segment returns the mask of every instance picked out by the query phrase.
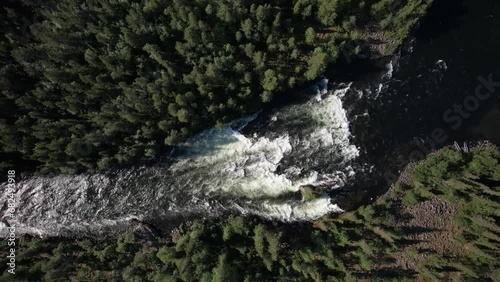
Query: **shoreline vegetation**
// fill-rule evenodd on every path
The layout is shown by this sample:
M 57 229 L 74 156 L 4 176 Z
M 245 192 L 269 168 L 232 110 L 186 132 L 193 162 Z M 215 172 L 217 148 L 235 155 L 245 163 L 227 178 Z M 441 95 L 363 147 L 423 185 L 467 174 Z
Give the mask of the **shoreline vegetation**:
M 483 144 L 464 153 L 449 146 L 430 154 L 421 162 L 409 165 L 395 184 L 372 204 L 334 216 L 327 216 L 313 223 L 296 226 L 263 221 L 255 218 L 230 215 L 226 218 L 214 220 L 198 220 L 182 226 L 167 236 L 159 235 L 140 224 L 114 239 L 101 240 L 48 238 L 44 239 L 21 236 L 17 258 L 20 262 L 15 276 L 5 273 L 0 280 L 19 281 L 174 281 L 367 281 L 371 279 L 389 281 L 498 281 L 500 264 L 497 259 L 499 254 L 500 230 L 498 226 L 500 205 L 500 149 L 492 144 Z
M 0 160 L 0 169 L 36 170 L 40 174 L 70 174 L 95 171 L 157 158 L 169 148 L 209 126 L 220 126 L 232 119 L 246 115 L 312 81 L 337 62 L 356 57 L 374 59 L 392 55 L 433 1 L 429 0 L 392 0 L 338 1 L 327 0 L 225 1 L 142 0 L 137 3 L 116 0 L 102 1 L 65 0 L 59 1 L 6 0 L 0 11 L 0 28 L 5 36 L 0 37 Z M 20 234 L 16 242 L 16 275 L 3 271 L 0 281 L 319 281 L 497 281 L 500 276 L 499 248 L 500 236 L 500 149 L 488 143 L 463 153 L 448 146 L 428 155 L 425 160 L 407 166 L 396 183 L 374 202 L 338 215 L 328 215 L 314 222 L 291 224 L 267 221 L 251 216 L 228 215 L 215 219 L 203 219 L 183 223 L 167 235 L 150 226 L 137 222 L 122 234 L 100 238 L 41 238 Z M 300 192 L 305 202 L 325 193 L 314 187 L 302 187 Z M 8 252 L 1 248 L 0 265 L 7 266 Z
M 158 158 L 172 146 L 210 126 L 221 126 L 232 119 L 252 113 L 266 104 L 318 78 L 328 66 L 351 57 L 377 58 L 392 55 L 415 24 L 425 13 L 432 0 L 415 0 L 393 1 L 385 0 L 347 1 L 316 0 L 272 1 L 172 1 L 145 0 L 135 3 L 114 0 L 102 1 L 65 0 L 58 1 L 6 0 L 0 12 L 0 28 L 5 36 L 0 37 L 0 107 L 5 110 L 0 113 L 0 168 L 15 167 L 25 172 L 35 169 L 40 174 L 71 174 L 110 168 Z

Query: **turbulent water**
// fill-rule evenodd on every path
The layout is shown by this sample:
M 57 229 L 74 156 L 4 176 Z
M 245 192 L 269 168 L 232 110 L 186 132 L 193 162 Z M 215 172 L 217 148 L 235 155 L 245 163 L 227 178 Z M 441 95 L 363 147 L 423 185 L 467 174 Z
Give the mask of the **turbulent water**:
M 426 67 L 413 79 L 402 80 L 392 76 L 399 61 L 398 55 L 367 82 L 329 84 L 327 79 L 321 80 L 312 87 L 316 93 L 306 101 L 233 121 L 223 129 L 208 129 L 180 145 L 170 154 L 169 161 L 159 165 L 109 171 L 105 173 L 73 176 L 35 177 L 17 183 L 15 219 L 8 217 L 7 194 L 2 192 L 0 200 L 5 203 L 1 210 L 3 225 L 0 232 L 7 233 L 6 225 L 15 225 L 17 232 L 45 236 L 69 236 L 111 234 L 124 230 L 136 219 L 168 230 L 184 221 L 199 218 L 217 217 L 226 212 L 257 215 L 263 218 L 288 222 L 314 220 L 326 214 L 343 211 L 327 194 L 313 201 L 304 201 L 300 195 L 300 188 L 309 185 L 320 187 L 322 191 L 332 191 L 339 188 L 350 188 L 364 178 L 371 182 L 383 173 L 375 167 L 378 151 L 386 152 L 396 146 L 390 142 L 403 135 L 412 116 L 409 99 L 421 99 L 421 95 L 401 94 L 408 83 L 419 83 L 431 95 L 430 89 L 439 86 L 447 70 L 446 62 L 438 60 Z M 348 117 L 356 125 L 358 136 L 352 136 Z M 407 138 L 415 139 L 422 130 L 414 130 Z M 391 114 L 381 117 L 381 108 L 385 109 Z M 371 187 L 361 187 L 364 195 Z M 0 184 L 0 190 L 6 190 L 6 184 Z M 349 113 L 343 107 L 349 103 Z M 363 146 L 355 146 L 354 141 Z
M 100 174 L 27 179 L 17 183 L 15 197 L 16 203 L 15 218 L 7 217 L 6 184 L 0 184 L 0 201 L 4 203 L 0 208 L 0 233 L 6 232 L 6 225 L 15 225 L 17 233 L 71 236 L 75 235 L 110 234 L 124 229 L 135 219 L 161 227 L 173 227 L 186 220 L 203 217 L 215 217 L 227 212 L 256 215 L 265 218 L 287 222 L 309 220 L 337 211 L 347 204 L 336 196 L 332 200 L 326 195 L 313 201 L 303 201 L 298 192 L 303 185 L 321 186 L 323 191 L 345 188 L 357 198 L 377 197 L 369 191 L 381 191 L 385 186 L 377 183 L 384 173 L 385 167 L 397 160 L 398 155 L 408 155 L 417 140 L 426 140 L 435 128 L 442 128 L 449 137 L 440 146 L 483 136 L 471 135 L 487 108 L 500 103 L 498 97 L 481 104 L 481 110 L 471 113 L 459 129 L 453 129 L 443 118 L 443 113 L 473 94 L 479 82 L 478 77 L 492 75 L 495 82 L 500 78 L 498 27 L 498 15 L 493 13 L 496 2 L 466 0 L 470 9 L 464 10 L 456 1 L 444 0 L 429 13 L 429 19 L 424 21 L 413 43 L 384 68 L 374 71 L 364 69 L 363 64 L 352 63 L 340 72 L 353 75 L 344 85 L 337 76 L 334 84 L 322 79 L 315 87 L 317 94 L 306 101 L 234 121 L 223 130 L 209 129 L 176 148 L 165 163 L 153 166 L 111 171 Z M 496 130 L 498 121 L 490 127 Z
M 15 219 L 6 218 L 8 205 L 3 206 L 1 212 L 6 222 L 17 227 L 18 232 L 42 235 L 70 235 L 100 233 L 126 226 L 131 219 L 162 224 L 180 217 L 215 216 L 227 211 L 258 215 L 265 218 L 288 222 L 314 219 L 331 212 L 342 211 L 327 195 L 312 201 L 304 201 L 296 195 L 302 185 L 322 186 L 331 189 L 342 187 L 355 173 L 352 164 L 358 155 L 358 149 L 350 143 L 349 124 L 341 100 L 351 85 L 342 85 L 333 91 L 327 91 L 327 81 L 323 80 L 316 85 L 317 95 L 305 103 L 286 107 L 274 113 L 267 121 L 267 125 L 262 134 L 255 133 L 245 136 L 241 131 L 259 115 L 233 121 L 224 129 L 209 129 L 194 137 L 177 148 L 171 164 L 115 171 L 99 174 L 47 178 L 37 177 L 22 181 L 17 184 Z M 6 203 L 5 192 L 0 201 Z M 6 189 L 5 183 L 0 189 Z

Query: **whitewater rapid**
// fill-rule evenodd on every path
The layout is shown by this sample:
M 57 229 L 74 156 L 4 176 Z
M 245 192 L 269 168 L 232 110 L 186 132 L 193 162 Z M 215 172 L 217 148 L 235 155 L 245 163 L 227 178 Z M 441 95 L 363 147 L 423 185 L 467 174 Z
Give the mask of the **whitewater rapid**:
M 87 174 L 74 176 L 34 177 L 17 183 L 15 197 L 16 207 L 15 218 L 9 218 L 6 204 L 1 208 L 2 221 L 16 226 L 17 232 L 46 236 L 103 233 L 123 228 L 133 219 L 150 223 L 161 224 L 181 218 L 217 216 L 225 212 L 257 215 L 267 219 L 287 222 L 313 220 L 329 213 L 343 211 L 326 195 L 312 201 L 305 201 L 297 197 L 299 189 L 305 185 L 321 186 L 330 190 L 342 187 L 357 174 L 352 164 L 359 154 L 358 148 L 352 144 L 349 123 L 341 100 L 351 85 L 345 84 L 332 91 L 327 90 L 328 81 L 324 79 L 316 85 L 317 95 L 304 103 L 283 108 L 273 113 L 262 130 L 249 135 L 241 131 L 260 114 L 230 122 L 224 129 L 208 129 L 177 147 L 172 163 L 147 167 L 117 170 L 96 174 Z M 1 194 L 0 201 L 6 203 L 6 192 Z M 1 184 L 0 190 L 6 190 L 6 184 Z M 4 224 L 2 233 L 7 232 Z

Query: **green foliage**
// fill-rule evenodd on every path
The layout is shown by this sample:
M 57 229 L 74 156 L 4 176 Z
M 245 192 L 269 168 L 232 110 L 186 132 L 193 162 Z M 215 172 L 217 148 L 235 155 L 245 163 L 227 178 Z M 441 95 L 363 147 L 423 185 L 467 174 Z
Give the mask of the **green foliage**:
M 344 46 L 350 43 L 359 49 L 356 36 L 358 29 L 373 21 L 382 22 L 383 26 L 398 38 L 407 33 L 416 18 L 420 17 L 430 1 L 406 0 L 403 4 L 392 6 L 386 1 L 359 4 L 352 1 L 309 0 L 279 1 L 145 1 L 110 1 L 106 2 L 77 0 L 35 2 L 6 0 L 6 9 L 0 9 L 2 33 L 7 35 L 0 40 L 1 81 L 0 105 L 4 110 L 0 115 L 0 136 L 2 167 L 8 166 L 13 155 L 38 162 L 40 173 L 72 173 L 102 169 L 157 156 L 165 147 L 177 144 L 205 127 L 224 124 L 230 119 L 254 112 L 279 94 L 320 76 L 329 64 L 335 62 Z M 28 19 L 35 12 L 44 16 L 28 22 L 20 20 L 25 13 Z M 368 11 L 371 4 L 372 16 Z
M 500 167 L 500 151 L 497 147 L 489 145 L 484 148 L 473 148 L 470 153 L 461 153 L 448 148 L 443 149 L 431 155 L 425 160 L 417 165 L 411 172 L 414 182 L 412 186 L 405 190 L 398 188 L 403 194 L 402 202 L 408 206 L 422 200 L 418 195 L 425 195 L 429 197 L 440 198 L 459 208 L 453 215 L 453 222 L 458 227 L 453 236 L 455 243 L 461 246 L 465 246 L 466 252 L 459 260 L 434 254 L 428 258 L 424 265 L 419 266 L 418 270 L 421 276 L 429 280 L 438 280 L 439 274 L 445 266 L 457 269 L 466 280 L 476 279 L 486 281 L 491 275 L 495 276 L 494 269 L 498 269 L 498 264 L 493 262 L 498 254 L 500 238 L 500 229 L 497 224 L 498 212 L 500 206 L 498 202 L 498 171 Z
M 432 154 L 428 157 L 424 163 L 415 168 L 412 174 L 414 179 L 424 184 L 435 184 L 440 181 L 448 179 L 455 175 L 459 171 L 461 171 L 463 163 L 464 162 L 462 158 L 460 153 L 450 148 L 446 148 L 438 154 Z
M 408 255 L 409 255 L 414 258 L 418 258 L 418 257 L 420 254 L 418 250 L 410 250 L 408 251 Z
M 358 256 L 360 263 L 360 265 L 364 270 L 369 271 L 372 269 L 372 263 L 370 259 L 369 259 L 365 253 L 361 252 L 357 252 L 356 255 Z
M 245 220 L 241 217 L 235 217 L 231 216 L 227 221 L 227 222 L 224 226 L 223 231 L 223 235 L 222 237 L 225 241 L 230 239 L 231 238 L 236 235 L 240 235 L 247 236 L 250 232 L 249 228 L 246 224 Z
M 405 193 L 405 196 L 404 196 L 402 201 L 404 205 L 410 206 L 416 204 L 418 201 L 417 195 L 412 191 L 410 190 Z
M 311 45 L 315 42 L 316 38 L 316 33 L 312 27 L 309 27 L 305 32 L 305 39 L 306 43 Z
M 389 32 L 390 37 L 397 42 L 402 39 L 406 38 L 410 32 L 410 28 L 425 14 L 427 7 L 434 1 L 430 0 L 416 1 L 405 0 L 401 1 L 383 0 L 378 0 L 371 5 L 370 14 L 377 19 L 376 22 L 380 28 Z M 394 44 L 391 48 L 391 52 L 398 46 Z
M 227 260 L 227 255 L 224 254 L 219 257 L 219 261 L 217 265 L 213 270 L 213 275 L 212 282 L 238 281 L 239 281 L 238 274 L 235 270 Z
M 371 206 L 362 206 L 364 207 L 360 207 L 357 211 L 357 215 L 358 213 L 365 221 L 370 222 L 372 219 L 375 212 L 374 208 Z

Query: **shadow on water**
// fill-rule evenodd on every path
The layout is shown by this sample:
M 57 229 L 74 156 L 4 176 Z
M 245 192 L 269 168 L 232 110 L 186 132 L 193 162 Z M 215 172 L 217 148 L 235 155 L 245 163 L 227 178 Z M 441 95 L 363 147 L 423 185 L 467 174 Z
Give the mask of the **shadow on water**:
M 381 89 L 375 98 L 364 98 L 347 105 L 353 138 L 368 163 L 374 164 L 375 170 L 372 175 L 380 175 L 379 179 L 375 176 L 374 183 L 365 183 L 351 188 L 352 200 L 362 199 L 357 205 L 366 204 L 384 192 L 395 179 L 384 179 L 383 175 L 391 174 L 397 176 L 409 161 L 417 161 L 430 151 L 452 144 L 456 141 L 460 143 L 487 139 L 499 144 L 500 103 L 498 97 L 500 89 L 494 92 L 488 100 L 480 102 L 477 108 L 462 116 L 457 112 L 456 107 L 466 108 L 466 100 L 475 95 L 475 91 L 480 83 L 479 77 L 488 78 L 491 74 L 495 82 L 500 81 L 500 45 L 498 35 L 500 31 L 500 5 L 499 1 L 447 0 L 436 0 L 414 35 L 416 40 L 400 50 L 402 56 L 392 62 L 395 69 L 392 79 L 380 85 Z M 377 92 L 375 84 L 381 80 L 371 78 L 377 75 L 376 68 L 362 68 L 372 70 L 365 75 L 361 71 L 353 86 L 356 90 L 347 95 L 356 96 L 356 91 L 366 88 L 371 91 L 363 90 L 365 97 Z M 442 129 L 447 137 L 441 142 L 434 142 L 423 149 L 419 144 L 428 140 L 436 129 Z M 376 190 L 367 192 L 366 187 Z M 455 121 L 450 121 L 451 116 Z
M 459 29 L 463 21 L 462 17 L 467 14 L 468 9 L 464 5 L 463 0 L 435 0 L 424 18 L 419 25 L 415 36 L 418 40 L 427 41 L 438 38 L 442 35 L 447 33 L 455 29 Z

